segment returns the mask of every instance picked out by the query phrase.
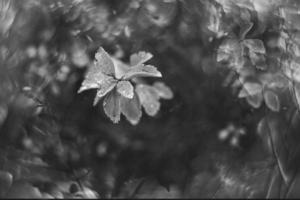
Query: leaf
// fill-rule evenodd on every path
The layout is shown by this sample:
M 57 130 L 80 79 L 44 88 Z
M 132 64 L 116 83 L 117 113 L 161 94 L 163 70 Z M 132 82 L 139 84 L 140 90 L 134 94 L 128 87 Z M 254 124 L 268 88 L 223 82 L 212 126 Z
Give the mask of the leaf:
M 79 90 L 78 89 L 78 93 L 80 93 L 86 90 L 101 87 L 101 85 L 106 83 L 108 78 L 109 79 L 115 75 L 114 65 L 112 60 L 105 50 L 104 49 L 100 47 L 95 56 L 95 60 L 96 60 L 89 68 L 87 72 L 84 80 Z
M 0 17 L 0 34 L 4 35 L 9 32 L 9 31 L 13 24 L 16 16 L 16 10 L 14 7 L 14 2 L 13 2 L 9 0 L 3 0 L 0 5 Z
M 288 144 L 286 139 L 284 135 L 281 133 L 284 133 L 287 126 L 288 126 L 284 121 L 281 115 L 277 114 L 279 115 L 274 115 L 266 116 L 266 122 L 268 133 L 270 139 L 272 151 L 273 155 L 276 160 L 280 173 L 283 179 L 286 184 L 290 181 L 294 172 L 289 166 L 289 152 L 286 145 Z
M 174 95 L 173 94 L 172 90 L 162 82 L 155 82 L 153 85 L 153 86 L 156 90 L 158 94 L 158 96 L 164 99 L 172 99 Z
M 125 98 L 121 97 L 121 111 L 129 122 L 133 125 L 135 125 L 139 122 L 142 115 L 141 106 L 141 105 L 137 96 L 138 95 L 134 95 L 132 99 Z
M 247 102 L 253 107 L 255 108 L 259 108 L 261 106 L 263 98 L 261 93 L 257 93 L 259 94 L 251 95 L 246 97 Z
M 13 178 L 12 174 L 6 171 L 0 171 L 0 196 L 2 199 L 11 186 L 13 182 Z
M 160 102 L 158 101 L 159 97 L 155 90 L 150 86 L 144 85 L 145 84 L 141 84 L 136 86 L 136 92 L 142 105 L 145 110 L 145 111 L 149 116 L 153 116 L 157 114 L 160 108 Z
M 227 39 L 222 42 L 222 43 L 219 47 L 217 54 L 217 62 L 226 61 L 230 59 L 233 54 L 235 55 L 240 48 L 240 44 L 239 44 L 238 40 L 234 39 Z
M 118 59 L 112 57 L 112 60 L 114 64 L 115 68 L 115 77 L 118 79 L 120 79 L 129 71 L 130 67 L 126 64 Z
M 16 198 L 16 199 L 20 198 L 25 199 L 25 198 L 30 199 L 38 199 L 42 198 L 42 194 L 40 192 L 38 188 L 34 187 L 30 184 L 24 181 L 15 181 L 9 190 L 5 198 Z
M 273 111 L 278 112 L 280 109 L 280 101 L 276 93 L 275 93 L 272 91 L 268 90 L 264 92 L 264 99 L 267 106 L 267 107 Z
M 121 109 L 120 108 L 120 97 L 119 92 L 118 94 L 116 90 L 113 90 L 106 96 L 103 102 L 103 106 L 105 114 L 115 123 L 118 123 L 120 120 Z
M 153 56 L 152 54 L 144 51 L 140 51 L 140 52 L 133 54 L 130 56 L 130 65 L 133 66 L 142 64 L 151 59 Z
M 283 181 L 282 183 L 282 177 L 281 177 L 279 169 L 276 166 L 275 170 L 272 175 L 271 181 L 270 181 L 268 189 L 266 198 L 268 199 L 273 198 L 280 198 L 280 192 Z
M 285 66 L 285 70 L 284 71 L 287 76 L 293 80 L 298 81 L 296 82 L 300 82 L 300 62 L 298 61 L 294 61 L 294 60 L 292 61 L 288 64 Z
M 297 101 L 295 102 L 298 109 L 300 108 L 300 85 L 299 83 L 295 83 L 295 84 L 290 87 L 292 87 L 294 88 L 290 90 L 294 93 L 296 94 L 294 94 L 295 98 L 293 98 Z
M 252 64 L 255 65 L 256 68 L 262 70 L 266 70 L 268 66 L 266 64 L 265 56 L 262 54 L 257 53 L 250 51 L 249 53 L 249 57 Z
M 247 82 L 243 84 L 243 88 L 240 92 L 238 96 L 240 98 L 241 98 L 257 94 L 261 92 L 262 92 L 262 85 L 260 83 L 256 82 Z
M 114 64 L 109 54 L 101 47 L 100 47 L 96 53 L 95 55 L 96 65 L 99 68 L 96 68 L 102 72 L 102 73 L 106 75 L 113 76 L 115 75 L 115 69 Z
M 264 118 L 266 117 L 262 118 L 259 122 L 257 126 L 257 134 L 259 135 L 263 142 L 265 146 L 269 153 L 272 153 L 272 146 L 270 138 L 268 133 L 269 131 L 269 130 L 266 118 Z
M 300 183 L 300 175 L 298 172 L 295 176 L 294 180 L 291 184 L 288 192 L 284 198 L 291 199 L 295 199 L 299 198 L 300 194 L 300 189 L 299 191 Z
M 99 101 L 102 97 L 103 97 L 114 88 L 117 84 L 117 80 L 116 80 L 113 78 L 110 77 L 104 81 L 103 82 L 98 90 L 95 98 L 94 101 L 93 105 L 95 106 Z
M 256 53 L 265 54 L 266 52 L 264 45 L 262 41 L 258 39 L 246 39 L 242 41 L 244 42 L 243 43 L 248 49 L 249 47 L 249 50 Z
M 132 99 L 134 95 L 134 89 L 132 85 L 129 81 L 122 81 L 118 82 L 117 86 L 117 90 L 119 94 L 120 94 L 126 98 Z
M 157 68 L 151 65 L 145 65 L 141 64 L 130 68 L 130 70 L 123 76 L 123 80 L 128 80 L 137 77 L 162 77 L 162 75 L 157 69 Z

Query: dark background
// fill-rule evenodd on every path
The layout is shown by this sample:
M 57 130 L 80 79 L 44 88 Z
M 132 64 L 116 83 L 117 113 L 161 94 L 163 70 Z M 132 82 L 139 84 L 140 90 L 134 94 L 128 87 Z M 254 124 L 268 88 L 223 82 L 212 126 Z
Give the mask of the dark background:
M 236 92 L 222 84 L 230 71 L 216 61 L 216 53 L 219 45 L 223 39 L 207 28 L 214 13 L 211 6 L 221 5 L 213 1 L 139 1 L 95 0 L 79 1 L 64 0 L 44 1 L 35 0 L 17 1 L 2 0 L 0 4 L 1 17 L 0 26 L 1 35 L 0 48 L 0 139 L 1 146 L 0 177 L 3 185 L 11 181 L 12 185 L 8 190 L 0 188 L 2 197 L 40 197 L 46 195 L 72 197 L 85 190 L 81 196 L 88 197 L 95 195 L 99 197 L 229 197 L 265 197 L 274 163 L 271 153 L 256 132 L 258 122 L 265 114 L 265 108 L 253 109 L 244 99 L 238 99 Z M 93 60 L 95 53 L 99 46 L 124 61 L 128 61 L 130 55 L 141 50 L 150 52 L 155 56 L 149 61 L 163 73 L 162 80 L 172 89 L 175 97 L 171 100 L 163 100 L 161 109 L 155 117 L 144 115 L 138 126 L 133 126 L 122 117 L 120 124 L 113 124 L 104 113 L 101 104 L 93 107 L 94 89 L 77 95 L 86 69 Z M 219 138 L 219 132 L 232 123 L 235 131 L 240 128 L 245 129 L 245 134 L 238 137 L 233 134 L 224 141 Z M 263 38 L 268 36 L 266 29 L 261 27 L 257 20 L 251 33 Z M 228 19 L 226 26 L 236 32 L 241 13 L 234 13 L 238 16 L 234 22 Z M 273 23 L 272 19 L 268 19 L 264 22 L 266 27 Z M 231 143 L 233 137 L 237 137 L 237 143 Z M 149 78 L 145 80 L 150 83 L 156 79 Z

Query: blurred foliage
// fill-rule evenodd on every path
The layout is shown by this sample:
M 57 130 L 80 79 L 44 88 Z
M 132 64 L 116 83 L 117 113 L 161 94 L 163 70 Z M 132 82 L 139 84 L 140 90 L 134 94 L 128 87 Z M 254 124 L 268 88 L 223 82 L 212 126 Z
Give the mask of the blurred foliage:
M 98 198 L 102 197 L 137 198 L 175 197 L 190 198 L 221 198 L 300 197 L 297 190 L 299 183 L 299 154 L 298 142 L 300 89 L 299 30 L 299 2 L 295 0 L 284 1 L 232 0 L 201 1 L 195 0 L 130 0 L 126 1 L 108 0 L 54 0 L 50 1 L 32 0 L 23 1 L 11 0 L 1 0 L 0 5 L 0 192 L 1 198 Z M 141 118 L 138 110 L 136 115 L 122 112 L 129 121 L 122 120 L 117 124 L 112 123 L 100 105 L 93 107 L 93 100 L 98 91 L 90 90 L 77 94 L 94 62 L 95 55 L 100 46 L 107 51 L 108 57 L 122 64 L 133 62 L 131 55 L 137 52 L 151 52 L 154 58 L 146 62 L 163 75 L 162 83 L 154 78 L 143 79 L 136 87 L 139 92 L 139 98 L 147 114 Z M 150 103 L 161 109 L 149 110 Z M 152 92 L 156 91 L 155 99 Z

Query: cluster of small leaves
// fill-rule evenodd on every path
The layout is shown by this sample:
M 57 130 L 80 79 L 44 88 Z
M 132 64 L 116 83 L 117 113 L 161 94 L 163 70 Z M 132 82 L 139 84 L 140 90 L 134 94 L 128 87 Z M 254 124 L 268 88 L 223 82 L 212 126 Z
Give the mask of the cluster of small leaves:
M 154 66 L 145 64 L 148 60 L 152 58 L 152 54 L 145 52 L 139 52 L 130 56 L 130 65 L 126 64 L 119 60 L 110 56 L 104 49 L 100 47 L 95 56 L 95 61 L 92 66 L 88 70 L 86 76 L 78 92 L 80 92 L 91 89 L 97 89 L 97 93 L 93 103 L 94 107 L 103 97 L 103 106 L 105 114 L 116 124 L 120 121 L 121 112 L 131 124 L 135 125 L 139 122 L 142 115 L 141 107 L 143 107 L 146 113 L 150 116 L 156 115 L 160 108 L 160 104 L 159 99 L 171 99 L 173 95 L 172 91 L 163 82 L 156 82 L 151 86 L 143 83 L 138 79 L 142 77 L 161 77 L 162 75 Z
M 248 38 L 251 32 L 255 32 L 254 25 L 250 14 L 246 17 L 238 24 L 239 31 L 238 34 L 228 33 L 229 37 L 223 40 L 223 41 L 219 47 L 217 54 L 217 61 L 225 63 L 233 71 L 236 78 L 232 85 L 234 87 L 242 87 L 238 95 L 239 98 L 245 98 L 250 105 L 255 108 L 259 108 L 263 101 L 269 109 L 276 112 L 280 111 L 281 106 L 280 97 L 281 92 L 288 88 L 288 75 L 283 74 L 280 66 L 269 66 L 270 60 L 274 59 L 274 55 L 266 50 L 272 50 L 277 48 L 282 49 L 284 40 L 282 37 L 278 38 L 274 41 L 265 41 L 258 39 L 259 35 L 254 35 L 254 38 Z M 242 12 L 251 13 L 256 12 L 255 6 L 249 4 L 239 4 L 239 6 L 243 8 Z M 225 85 L 228 85 L 232 80 L 232 73 L 231 76 Z M 276 60 L 277 63 L 281 63 L 281 60 Z
M 272 6 L 269 12 L 270 20 L 252 19 L 256 16 L 260 17 L 265 14 L 263 9 L 252 9 L 257 7 L 257 1 L 242 1 L 238 3 L 230 0 L 231 4 L 223 1 L 217 1 L 224 5 L 224 15 L 234 12 L 230 9 L 235 6 L 248 11 L 248 13 L 257 13 L 249 18 L 245 18 L 238 25 L 240 32 L 236 35 L 229 31 L 227 34 L 230 37 L 224 39 L 219 48 L 217 54 L 217 61 L 222 62 L 232 70 L 225 82 L 225 86 L 231 84 L 231 86 L 238 90 L 238 98 L 245 98 L 250 105 L 255 108 L 259 108 L 264 103 L 271 111 L 278 112 L 284 108 L 285 112 L 284 116 L 267 114 L 259 122 L 257 128 L 257 132 L 262 139 L 270 154 L 273 154 L 276 165 L 267 193 L 267 198 L 274 197 L 285 197 L 298 196 L 296 186 L 298 183 L 299 179 L 294 167 L 290 166 L 293 159 L 289 152 L 295 151 L 297 144 L 292 138 L 291 127 L 296 126 L 299 121 L 298 115 L 300 99 L 300 58 L 300 41 L 299 33 L 300 29 L 299 22 L 300 16 L 297 2 L 278 2 Z M 287 100 L 293 99 L 295 104 L 288 104 L 289 108 L 283 106 Z M 286 192 L 277 192 L 278 188 L 285 188 Z M 268 24 L 264 23 L 264 29 L 257 30 L 266 20 Z
M 270 30 L 263 30 L 266 32 L 272 32 L 275 36 L 267 38 L 263 41 L 259 39 L 245 39 L 250 31 L 255 32 L 252 22 L 249 17 L 245 18 L 239 25 L 240 30 L 238 35 L 231 38 L 226 38 L 219 47 L 217 55 L 217 61 L 220 62 L 226 61 L 226 64 L 237 74 L 238 78 L 232 86 L 243 87 L 238 96 L 241 98 L 245 98 L 250 105 L 255 108 L 259 108 L 264 100 L 268 108 L 274 111 L 279 111 L 281 106 L 280 95 L 289 88 L 298 108 L 299 106 L 299 92 L 300 70 L 300 64 L 299 38 L 298 34 L 300 27 L 297 22 L 300 16 L 297 8 L 297 4 L 293 3 L 289 4 L 279 3 L 273 10 L 273 19 L 277 19 L 280 23 L 269 27 Z M 251 7 L 251 2 L 246 1 L 235 6 L 248 10 L 248 13 L 259 12 L 255 10 L 255 3 Z

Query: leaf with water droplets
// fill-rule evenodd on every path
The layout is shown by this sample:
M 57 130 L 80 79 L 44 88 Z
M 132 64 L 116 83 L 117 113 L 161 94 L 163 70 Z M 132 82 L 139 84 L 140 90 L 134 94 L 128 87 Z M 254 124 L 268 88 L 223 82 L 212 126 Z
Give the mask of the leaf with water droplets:
M 121 97 L 121 111 L 122 113 L 131 124 L 134 125 L 138 124 L 142 115 L 141 106 L 141 105 L 138 98 L 136 94 L 135 94 L 132 99 L 128 99 L 128 98 Z
M 84 79 L 80 88 L 77 93 L 80 93 L 86 90 L 98 88 L 100 87 L 107 82 L 107 80 L 112 78 L 115 74 L 114 66 L 113 62 L 108 54 L 104 49 L 100 47 L 95 56 L 95 60 L 96 60 L 89 68 Z
M 132 85 L 129 81 L 120 81 L 119 83 L 118 81 L 117 88 L 118 93 L 119 93 L 126 98 L 132 99 L 134 95 L 134 89 Z
M 110 77 L 111 78 L 109 78 L 104 81 L 103 82 L 98 90 L 95 98 L 94 101 L 93 105 L 95 106 L 99 101 L 99 100 L 111 91 L 117 84 L 117 80 L 114 79 Z
M 114 64 L 109 54 L 101 47 L 100 47 L 96 53 L 95 55 L 96 65 L 98 70 L 102 72 L 102 73 L 106 75 L 113 76 L 115 75 L 115 69 Z
M 131 67 L 129 71 L 123 76 L 123 80 L 128 80 L 137 77 L 162 77 L 161 71 L 160 73 L 157 69 L 157 68 L 151 65 L 147 65 L 141 64 L 139 65 L 138 65 Z
M 121 109 L 120 108 L 120 94 L 114 89 L 104 98 L 103 105 L 104 111 L 107 116 L 115 123 L 118 123 L 120 120 Z

